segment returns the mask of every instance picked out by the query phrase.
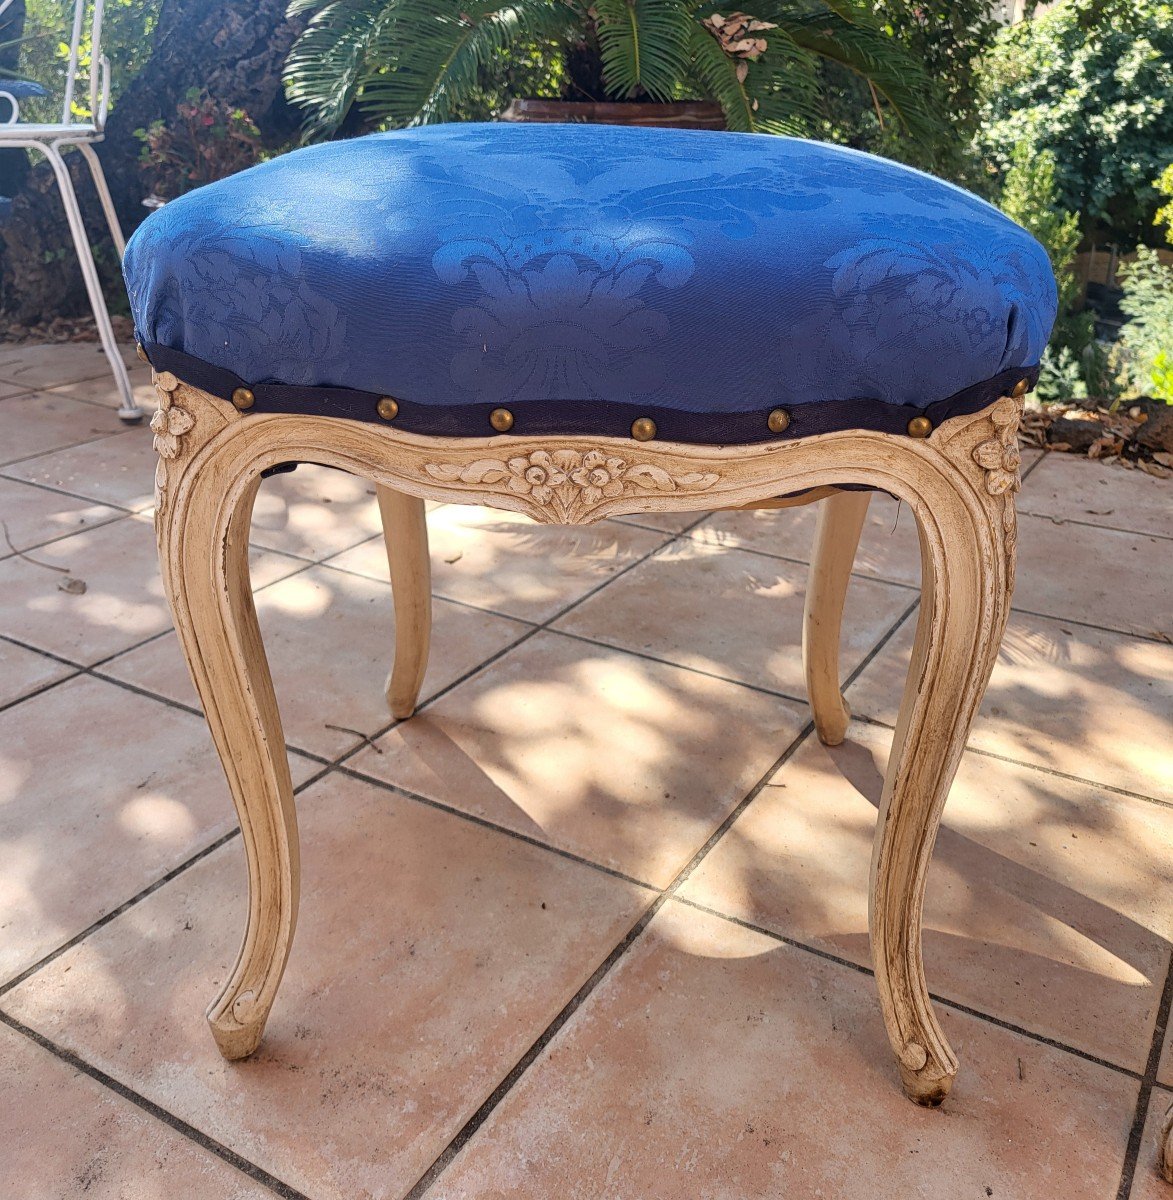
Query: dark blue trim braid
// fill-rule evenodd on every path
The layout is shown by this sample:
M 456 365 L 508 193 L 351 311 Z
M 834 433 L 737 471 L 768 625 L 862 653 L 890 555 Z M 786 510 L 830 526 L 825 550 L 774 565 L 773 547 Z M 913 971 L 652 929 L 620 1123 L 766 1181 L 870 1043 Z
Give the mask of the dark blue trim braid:
M 632 423 L 639 417 L 650 417 L 657 425 L 657 440 L 691 444 L 736 445 L 790 440 L 849 429 L 904 434 L 912 417 L 927 416 L 934 426 L 951 417 L 973 414 L 989 406 L 1024 379 L 1033 387 L 1040 371 L 1037 365 L 1009 370 L 926 406 L 896 405 L 871 399 L 853 399 L 786 406 L 783 402 L 759 411 L 732 413 L 687 412 L 677 408 L 602 401 L 521 401 L 506 405 L 515 419 L 509 436 L 559 436 L 630 437 Z M 169 371 L 188 384 L 230 402 L 234 390 L 247 387 L 255 396 L 255 404 L 243 414 L 284 413 L 335 417 L 386 425 L 419 435 L 446 437 L 495 436 L 488 417 L 497 404 L 426 405 L 397 395 L 398 414 L 393 422 L 385 422 L 376 412 L 380 394 L 341 388 L 251 382 L 185 353 L 158 345 L 145 345 L 144 349 L 154 369 Z M 767 428 L 768 413 L 781 406 L 790 414 L 790 425 L 777 435 Z

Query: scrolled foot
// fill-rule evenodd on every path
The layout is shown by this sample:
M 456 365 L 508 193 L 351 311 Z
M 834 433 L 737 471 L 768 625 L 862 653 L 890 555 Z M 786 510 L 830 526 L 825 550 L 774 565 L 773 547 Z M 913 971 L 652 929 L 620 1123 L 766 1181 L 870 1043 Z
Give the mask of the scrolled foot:
M 403 672 L 394 670 L 388 677 L 385 688 L 385 697 L 392 716 L 397 719 L 406 720 L 414 715 L 419 689 L 419 685 L 414 676 L 414 671 Z M 401 676 L 405 673 L 409 676 L 405 679 Z
M 248 1057 L 258 1048 L 262 1040 L 268 1016 L 268 1008 L 260 1006 L 251 990 L 240 994 L 231 1005 L 225 1006 L 221 999 L 208 1011 L 207 1020 L 218 1049 L 225 1060 L 234 1061 Z
M 928 1109 L 935 1109 L 948 1096 L 957 1076 L 957 1063 L 945 1064 L 934 1062 L 925 1047 L 915 1042 L 909 1042 L 900 1056 L 900 1072 L 906 1096 L 915 1104 L 919 1104 Z
M 840 702 L 837 708 L 830 704 L 819 710 L 815 719 L 817 736 L 822 744 L 831 747 L 840 745 L 845 739 L 851 718 L 851 710 L 849 704 L 840 695 Z

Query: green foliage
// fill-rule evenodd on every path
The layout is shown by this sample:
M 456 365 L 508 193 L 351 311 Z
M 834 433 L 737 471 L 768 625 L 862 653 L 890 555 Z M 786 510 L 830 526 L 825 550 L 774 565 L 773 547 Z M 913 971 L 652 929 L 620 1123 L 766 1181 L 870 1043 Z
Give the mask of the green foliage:
M 1070 312 L 1078 298 L 1079 286 L 1073 271 L 1075 257 L 1080 243 L 1079 213 L 1063 211 L 1059 204 L 1054 152 L 1046 149 L 1038 152 L 1025 137 L 1013 148 L 1001 195 L 1000 206 L 1003 212 L 1028 230 L 1046 249 L 1058 284 L 1060 313 Z
M 1165 239 L 1173 245 L 1173 163 L 1169 164 L 1154 183 L 1154 187 L 1160 196 L 1168 201 L 1159 208 L 1154 218 L 1154 224 L 1160 227 L 1164 226 Z
M 978 74 L 983 54 L 988 51 L 1002 25 L 994 16 L 990 0 L 868 0 L 875 20 L 883 31 L 904 47 L 934 81 L 941 118 L 930 137 L 910 138 L 902 125 L 885 120 L 872 105 L 867 82 L 826 63 L 822 68 L 823 112 L 817 135 L 929 169 L 985 194 L 990 190 L 988 176 L 970 150 L 978 125 L 981 95 Z
M 1059 204 L 1064 210 L 1082 213 L 1085 233 L 1132 244 L 1149 235 L 1158 198 L 1152 181 L 1173 158 L 1173 4 L 1160 0 L 1061 0 L 1052 9 L 1003 31 L 984 66 L 984 121 L 978 144 L 1000 175 L 1010 169 L 1010 150 L 1025 140 L 1035 153 L 1048 149 L 1055 155 Z
M 1080 399 L 1114 393 L 1113 374 L 1107 368 L 1106 356 L 1095 342 L 1094 314 L 1078 311 L 1081 289 L 1073 267 L 1080 241 L 1079 214 L 1063 211 L 1058 202 L 1055 159 L 1051 150 L 1036 151 L 1026 138 L 1013 148 L 999 203 L 1005 213 L 1033 234 L 1047 251 L 1058 287 L 1058 314 L 1050 343 L 1043 356 L 1036 392 L 1043 401 Z
M 72 0 L 26 0 L 24 39 L 20 60 L 20 76 L 38 81 L 50 91 L 49 97 L 21 102 L 22 118 L 31 121 L 54 121 L 60 119 L 74 5 Z M 112 103 L 149 57 L 152 37 L 162 0 L 106 0 L 102 33 L 102 53 L 111 61 L 111 89 Z M 83 86 L 74 109 L 75 117 L 88 117 L 88 93 Z M 87 40 L 81 47 L 80 64 L 83 73 L 89 73 L 90 47 Z
M 310 22 L 290 53 L 286 73 L 287 95 L 306 110 L 309 136 L 333 133 L 356 102 L 373 122 L 399 127 L 467 116 L 483 97 L 509 95 L 500 78 L 519 53 L 539 56 L 541 66 L 511 80 L 536 84 L 542 94 L 582 100 L 714 99 L 723 106 L 730 129 L 808 132 L 818 122 L 818 65 L 826 60 L 865 79 L 871 91 L 868 102 L 884 109 L 890 122 L 923 139 L 936 135 L 939 125 L 930 78 L 912 56 L 874 17 L 866 0 L 756 0 L 753 15 L 731 14 L 716 0 L 398 0 L 292 0 L 290 15 L 309 14 Z
M 1124 294 L 1119 306 L 1129 319 L 1122 329 L 1120 342 L 1124 350 L 1126 367 L 1134 387 L 1141 393 L 1173 404 L 1173 267 L 1162 265 L 1155 251 L 1142 247 L 1135 263 L 1121 271 Z

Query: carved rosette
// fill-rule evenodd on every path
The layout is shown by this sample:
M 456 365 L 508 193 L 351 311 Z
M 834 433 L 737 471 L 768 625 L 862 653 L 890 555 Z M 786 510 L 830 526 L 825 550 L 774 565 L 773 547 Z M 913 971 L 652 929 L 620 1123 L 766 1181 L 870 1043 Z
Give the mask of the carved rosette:
M 1021 457 L 1018 442 L 1018 430 L 1022 409 L 1022 400 L 1003 396 L 989 411 L 988 416 L 994 436 L 978 444 L 973 451 L 973 459 L 985 472 L 985 488 L 992 497 L 1004 497 L 1002 508 L 1002 523 L 1004 534 L 1004 545 L 1008 566 L 1013 567 L 1016 551 L 1016 519 L 1014 495 L 1021 487 L 1020 472 Z
M 150 426 L 154 434 L 153 447 L 159 456 L 155 476 L 155 502 L 157 511 L 161 510 L 165 502 L 169 464 L 180 456 L 183 436 L 193 428 L 195 420 L 191 413 L 176 403 L 174 395 L 181 383 L 174 374 L 165 371 L 154 373 L 154 384 L 160 405 L 151 420 Z
M 583 451 L 571 449 L 538 449 L 503 459 L 480 459 L 465 464 L 432 462 L 423 465 L 423 472 L 432 480 L 526 497 L 548 520 L 561 523 L 582 523 L 592 519 L 591 514 L 606 501 L 625 496 L 706 492 L 721 478 L 717 472 L 673 472 L 661 465 L 631 460 L 596 448 Z

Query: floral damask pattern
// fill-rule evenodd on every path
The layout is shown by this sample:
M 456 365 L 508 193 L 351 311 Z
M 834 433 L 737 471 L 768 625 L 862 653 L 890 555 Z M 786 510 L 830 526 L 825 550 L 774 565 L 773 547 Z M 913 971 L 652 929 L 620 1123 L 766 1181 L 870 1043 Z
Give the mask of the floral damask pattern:
M 924 406 L 1004 372 L 1036 364 L 1055 315 L 1055 290 L 1046 254 L 1030 236 L 981 200 L 927 175 L 844 148 L 768 136 L 590 126 L 494 125 L 435 126 L 306 148 L 188 194 L 149 217 L 127 248 L 126 273 L 138 332 L 148 341 L 181 350 L 249 381 L 349 388 L 443 407 L 476 403 L 641 404 L 717 414 L 849 399 Z

